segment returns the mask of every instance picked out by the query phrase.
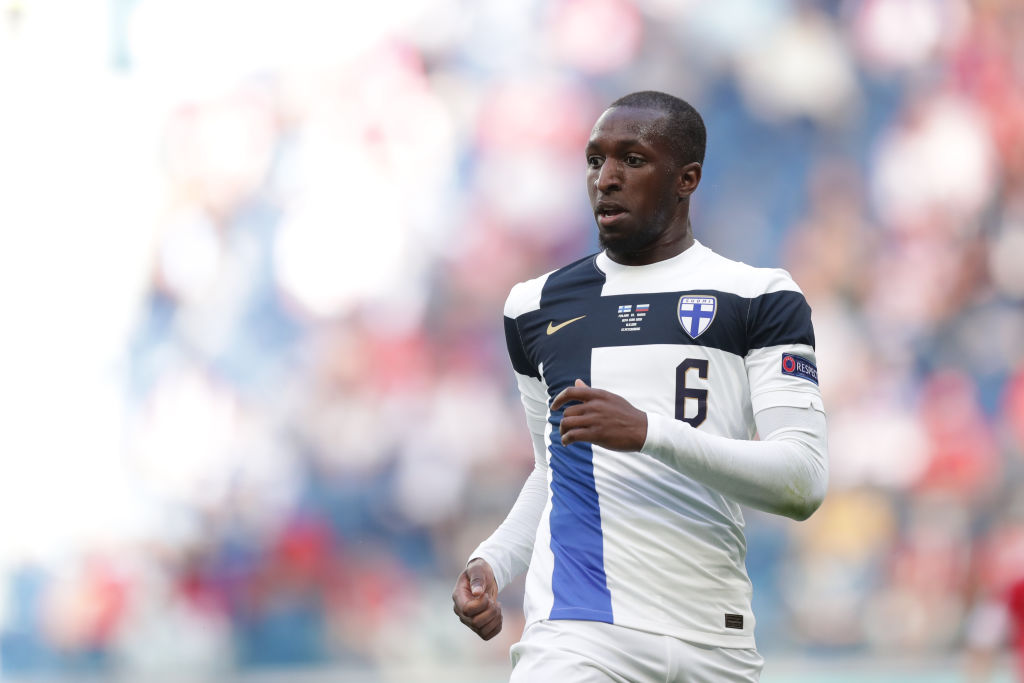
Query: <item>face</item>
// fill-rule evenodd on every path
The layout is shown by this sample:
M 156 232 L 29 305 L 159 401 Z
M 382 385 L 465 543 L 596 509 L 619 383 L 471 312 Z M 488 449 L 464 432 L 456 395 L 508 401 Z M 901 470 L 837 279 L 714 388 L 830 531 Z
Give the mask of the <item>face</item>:
M 586 148 L 588 194 L 598 225 L 600 242 L 614 260 L 623 263 L 653 262 L 667 256 L 657 253 L 663 245 L 675 244 L 688 234 L 688 197 L 693 188 L 688 186 L 685 171 L 675 162 L 668 143 L 662 136 L 664 114 L 656 110 L 616 107 L 604 112 L 595 125 Z M 695 177 L 699 181 L 699 164 Z

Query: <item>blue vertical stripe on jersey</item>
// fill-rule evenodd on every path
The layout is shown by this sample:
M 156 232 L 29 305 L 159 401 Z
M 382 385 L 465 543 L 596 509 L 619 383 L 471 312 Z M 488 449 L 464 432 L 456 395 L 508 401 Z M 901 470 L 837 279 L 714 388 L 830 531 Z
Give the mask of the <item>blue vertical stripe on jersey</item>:
M 578 619 L 613 623 L 610 593 L 608 589 L 604 565 L 604 541 L 599 503 L 594 474 L 592 445 L 588 443 L 577 443 L 562 447 L 559 429 L 563 412 L 551 413 L 552 434 L 549 448 L 551 477 L 550 546 L 553 556 L 552 588 L 553 600 L 550 619 Z M 594 306 L 598 304 L 605 276 L 594 264 L 594 256 L 589 256 L 552 273 L 546 281 L 541 298 L 542 319 L 534 319 L 533 335 L 542 335 L 544 348 L 560 360 L 551 367 L 544 365 L 544 373 L 551 397 L 578 379 L 591 384 L 592 333 L 596 319 Z M 579 317 L 586 316 L 553 334 L 547 334 L 548 325 Z
M 560 410 L 552 419 L 553 429 L 551 438 L 550 455 L 552 505 L 550 515 L 550 547 L 555 558 L 552 577 L 553 604 L 550 619 L 577 619 L 613 623 L 610 593 L 607 586 L 604 564 L 601 516 L 593 469 L 593 453 L 591 444 L 578 442 L 565 446 L 561 445 L 558 427 L 562 415 Z

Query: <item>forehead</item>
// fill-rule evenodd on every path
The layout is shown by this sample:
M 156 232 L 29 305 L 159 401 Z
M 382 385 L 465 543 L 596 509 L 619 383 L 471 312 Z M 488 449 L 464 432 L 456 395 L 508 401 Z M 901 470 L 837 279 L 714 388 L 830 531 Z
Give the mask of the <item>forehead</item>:
M 632 140 L 655 146 L 664 145 L 666 114 L 656 109 L 625 107 L 613 107 L 605 111 L 595 123 L 589 141 L 590 145 L 608 142 L 612 143 L 622 140 Z

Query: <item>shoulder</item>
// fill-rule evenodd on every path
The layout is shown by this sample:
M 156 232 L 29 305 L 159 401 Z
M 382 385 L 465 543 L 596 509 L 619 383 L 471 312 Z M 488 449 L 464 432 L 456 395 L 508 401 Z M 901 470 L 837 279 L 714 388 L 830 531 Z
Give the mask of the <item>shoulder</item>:
M 593 279 L 600 274 L 594 265 L 596 254 L 592 254 L 560 268 L 548 272 L 535 278 L 518 283 L 512 287 L 504 306 L 504 316 L 515 319 L 526 313 L 540 309 L 542 296 L 552 285 L 571 287 L 580 279 Z
M 709 255 L 705 263 L 708 269 L 721 284 L 720 290 L 730 292 L 745 298 L 753 298 L 778 292 L 794 292 L 802 296 L 802 292 L 787 270 L 780 268 L 766 268 L 752 266 L 743 262 L 732 260 L 709 250 Z
M 704 261 L 706 275 L 720 285 L 717 289 L 739 297 L 746 329 L 747 348 L 751 349 L 783 344 L 804 344 L 814 348 L 814 336 L 810 309 L 801 290 L 789 273 L 781 268 L 763 268 L 732 260 L 711 252 L 709 258 Z
M 515 284 L 511 289 L 506 299 L 504 307 L 504 317 L 515 319 L 526 313 L 539 309 L 541 296 L 545 284 L 550 275 L 556 271 L 551 271 L 538 277 Z

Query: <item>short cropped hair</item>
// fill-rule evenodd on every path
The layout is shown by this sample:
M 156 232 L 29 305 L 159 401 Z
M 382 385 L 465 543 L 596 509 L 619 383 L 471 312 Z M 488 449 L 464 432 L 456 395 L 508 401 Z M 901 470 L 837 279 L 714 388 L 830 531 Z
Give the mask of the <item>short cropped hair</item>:
M 706 129 L 702 117 L 692 105 L 677 97 L 659 91 L 639 91 L 621 97 L 610 104 L 609 109 L 616 107 L 627 107 L 660 111 L 667 116 L 663 132 L 672 147 L 673 156 L 681 166 L 694 161 L 703 164 L 706 145 Z

